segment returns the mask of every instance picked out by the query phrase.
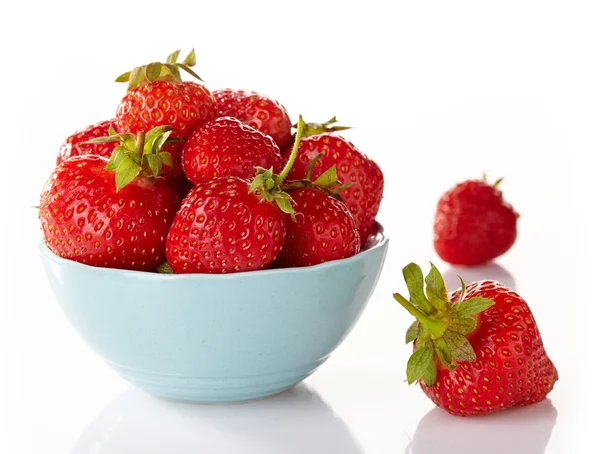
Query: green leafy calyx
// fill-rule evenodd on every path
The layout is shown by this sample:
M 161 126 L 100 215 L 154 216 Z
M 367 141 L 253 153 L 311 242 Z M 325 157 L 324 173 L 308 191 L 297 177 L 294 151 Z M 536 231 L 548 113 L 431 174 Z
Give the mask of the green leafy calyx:
M 503 181 L 504 177 L 500 177 L 493 183 L 490 185 L 498 189 L 499 186 L 502 181 Z M 489 184 L 486 173 L 483 173 L 483 175 L 482 179 L 485 183 Z
M 264 199 L 270 202 L 275 202 L 283 212 L 289 214 L 295 221 L 295 216 L 293 206 L 294 202 L 292 198 L 286 191 L 293 189 L 304 187 L 310 187 L 317 188 L 340 200 L 341 200 L 339 193 L 353 184 L 351 183 L 343 184 L 338 179 L 336 167 L 335 165 L 328 169 L 314 181 L 311 180 L 312 169 L 316 163 L 323 155 L 322 153 L 316 156 L 309 164 L 305 180 L 293 180 L 284 182 L 292 167 L 298 154 L 301 138 L 305 136 L 304 131 L 308 126 L 300 115 L 298 122 L 295 126 L 297 130 L 294 144 L 286 165 L 280 174 L 274 174 L 273 169 L 268 169 L 258 168 L 257 173 L 249 188 L 249 192 L 255 192 Z
M 408 300 L 398 293 L 393 294 L 394 299 L 416 318 L 407 331 L 405 337 L 406 343 L 414 342 L 414 350 L 407 364 L 407 377 L 409 384 L 419 380 L 429 387 L 435 383 L 437 372 L 436 357 L 440 365 L 453 371 L 461 361 L 476 361 L 476 354 L 466 336 L 477 328 L 477 315 L 491 307 L 495 302 L 490 299 L 475 297 L 464 301 L 465 285 L 461 278 L 462 289 L 458 302 L 450 301 L 442 276 L 433 263 L 428 275 L 424 277 L 421 268 L 412 262 L 403 269 L 403 274 L 410 296 Z
M 105 170 L 115 170 L 117 192 L 139 175 L 151 178 L 159 178 L 163 173 L 163 166 L 173 167 L 172 155 L 167 149 L 172 143 L 181 141 L 170 137 L 173 127 L 165 125 L 154 128 L 146 133 L 141 132 L 136 135 L 128 133 L 119 134 L 111 127 L 109 131 L 109 136 L 92 139 L 86 143 L 94 144 L 112 142 L 119 142 L 112 154 Z
M 157 273 L 162 274 L 174 274 L 174 272 L 168 262 L 164 262 L 158 266 L 156 270 Z
M 295 135 L 303 137 L 308 137 L 314 135 L 322 134 L 330 132 L 334 132 L 351 129 L 351 127 L 338 125 L 334 124 L 338 122 L 336 116 L 331 118 L 331 119 L 324 123 L 306 123 L 301 133 L 298 129 L 297 130 Z M 298 128 L 298 124 L 293 125 L 293 127 Z
M 275 174 L 272 169 L 257 168 L 257 173 L 250 185 L 249 192 L 253 192 L 263 199 L 269 202 L 274 202 L 284 213 L 289 214 L 295 221 L 295 216 L 293 206 L 294 202 L 292 198 L 285 190 L 282 184 L 289 173 L 297 156 L 302 132 L 305 126 L 302 116 L 300 116 L 297 125 L 298 131 L 292 151 L 284 168 L 279 174 Z
M 130 71 L 121 74 L 115 81 L 128 83 L 127 91 L 139 86 L 142 86 L 152 82 L 160 80 L 178 82 L 182 81 L 181 70 L 185 71 L 193 77 L 201 81 L 203 80 L 190 68 L 196 65 L 196 56 L 193 48 L 181 63 L 177 61 L 181 50 L 177 50 L 168 56 L 166 62 L 153 62 L 149 64 L 137 67 Z
M 338 200 L 343 201 L 340 195 L 340 192 L 350 187 L 354 183 L 350 182 L 345 184 L 338 180 L 337 169 L 335 165 L 326 170 L 326 171 L 313 181 L 312 178 L 312 171 L 314 166 L 325 154 L 320 153 L 312 159 L 308 166 L 305 179 L 299 180 L 286 181 L 282 186 L 283 190 L 287 190 L 304 187 L 308 187 L 320 189 Z

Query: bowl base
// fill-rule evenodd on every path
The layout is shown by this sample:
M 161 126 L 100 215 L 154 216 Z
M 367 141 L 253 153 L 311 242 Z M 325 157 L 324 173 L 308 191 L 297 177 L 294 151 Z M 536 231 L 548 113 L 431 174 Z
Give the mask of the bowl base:
M 310 375 L 325 359 L 308 367 L 291 371 L 244 377 L 210 378 L 185 377 L 152 373 L 126 368 L 110 363 L 109 364 L 121 377 L 129 382 L 134 386 L 154 396 L 178 402 L 201 404 L 235 404 L 263 399 L 283 392 L 297 385 Z
M 277 397 L 279 395 L 293 388 L 302 382 L 302 379 L 301 381 L 279 390 L 273 390 L 268 392 L 267 394 L 233 400 L 225 399 L 218 399 L 208 398 L 211 400 L 207 400 L 201 397 L 190 400 L 191 399 L 181 399 L 178 395 L 174 396 L 170 394 L 157 394 L 156 392 L 141 388 L 140 389 L 154 397 L 167 400 L 171 402 L 186 404 L 203 405 L 238 405 L 261 401 Z

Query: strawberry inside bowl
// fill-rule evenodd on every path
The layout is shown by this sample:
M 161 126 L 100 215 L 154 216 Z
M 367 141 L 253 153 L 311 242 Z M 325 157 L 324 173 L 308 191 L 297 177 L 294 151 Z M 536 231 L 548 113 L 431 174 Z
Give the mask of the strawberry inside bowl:
M 58 257 L 42 242 L 39 248 L 44 269 L 56 299 L 72 325 L 87 345 L 124 379 L 153 395 L 181 401 L 204 403 L 228 403 L 252 400 L 278 393 L 299 383 L 322 365 L 351 331 L 366 306 L 377 283 L 386 256 L 388 240 L 377 223 L 361 252 L 351 257 L 312 266 L 274 269 L 228 274 L 167 274 L 96 267 Z

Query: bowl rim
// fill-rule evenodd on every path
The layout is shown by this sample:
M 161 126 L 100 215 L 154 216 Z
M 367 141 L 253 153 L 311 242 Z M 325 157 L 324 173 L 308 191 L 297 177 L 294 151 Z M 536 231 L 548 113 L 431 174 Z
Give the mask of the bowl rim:
M 140 278 L 170 280 L 204 280 L 202 279 L 219 280 L 236 279 L 242 277 L 252 278 L 272 275 L 295 274 L 318 272 L 325 269 L 344 266 L 353 263 L 362 259 L 362 257 L 378 249 L 386 247 L 389 241 L 389 237 L 384 231 L 383 226 L 377 222 L 379 229 L 378 235 L 380 238 L 376 244 L 369 248 L 361 251 L 353 256 L 347 258 L 334 260 L 327 262 L 311 266 L 267 269 L 233 273 L 214 274 L 206 273 L 166 274 L 154 272 L 130 270 L 114 268 L 97 267 L 81 263 L 76 261 L 63 258 L 55 254 L 45 243 L 43 239 L 39 242 L 39 248 L 43 255 L 49 260 L 58 264 L 63 267 L 92 271 L 97 271 L 109 276 L 115 274 Z

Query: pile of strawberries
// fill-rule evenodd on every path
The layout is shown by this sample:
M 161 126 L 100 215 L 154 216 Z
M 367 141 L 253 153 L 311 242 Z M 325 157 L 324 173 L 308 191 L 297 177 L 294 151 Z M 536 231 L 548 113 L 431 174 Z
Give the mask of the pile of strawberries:
M 93 266 L 145 271 L 184 273 L 225 273 L 249 271 L 267 268 L 308 266 L 352 256 L 358 253 L 369 237 L 383 196 L 383 175 L 378 165 L 338 133 L 345 128 L 334 125 L 335 118 L 324 124 L 305 123 L 301 116 L 294 126 L 286 110 L 279 102 L 252 91 L 225 89 L 209 91 L 193 69 L 196 58 L 193 50 L 179 63 L 179 50 L 165 60 L 138 67 L 118 77 L 117 82 L 128 82 L 127 92 L 118 105 L 115 117 L 88 127 L 68 137 L 58 153 L 56 165 L 42 192 L 40 204 L 40 220 L 46 244 L 56 255 Z M 197 81 L 183 81 L 182 72 L 192 75 Z

